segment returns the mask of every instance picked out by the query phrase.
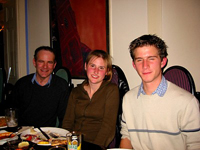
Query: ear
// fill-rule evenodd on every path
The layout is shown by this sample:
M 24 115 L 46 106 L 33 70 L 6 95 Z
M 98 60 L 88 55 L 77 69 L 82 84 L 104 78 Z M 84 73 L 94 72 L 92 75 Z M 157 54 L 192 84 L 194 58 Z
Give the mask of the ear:
M 36 61 L 34 57 L 33 60 L 33 64 L 36 68 Z
M 54 64 L 54 69 L 56 67 L 57 63 L 56 61 Z
M 86 72 L 87 69 L 87 64 L 85 62 L 84 68 Z
M 161 68 L 165 67 L 165 66 L 167 63 L 167 59 L 168 58 L 164 57 L 161 63 Z
M 132 61 L 132 64 L 134 68 L 135 70 L 136 68 L 134 61 Z

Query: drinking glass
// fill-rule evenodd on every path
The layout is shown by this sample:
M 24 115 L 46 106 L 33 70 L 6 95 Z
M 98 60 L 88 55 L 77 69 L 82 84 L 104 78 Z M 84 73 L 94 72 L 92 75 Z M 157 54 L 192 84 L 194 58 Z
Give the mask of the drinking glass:
M 66 148 L 61 146 L 56 146 L 49 149 L 50 150 L 66 150 Z
M 18 125 L 18 110 L 13 108 L 8 108 L 6 109 L 5 110 L 5 115 L 7 126 L 11 131 L 16 129 Z

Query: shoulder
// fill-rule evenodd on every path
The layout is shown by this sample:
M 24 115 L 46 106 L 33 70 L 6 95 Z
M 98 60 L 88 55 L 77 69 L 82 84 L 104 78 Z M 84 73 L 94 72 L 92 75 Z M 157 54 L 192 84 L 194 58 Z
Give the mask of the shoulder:
M 173 97 L 177 97 L 178 98 L 179 97 L 192 99 L 194 97 L 191 93 L 180 87 L 169 81 L 168 82 L 168 86 L 166 94 L 168 94 L 172 96 Z
M 31 81 L 33 77 L 34 74 L 31 74 L 24 76 L 19 79 L 16 83 L 17 84 L 26 84 L 31 83 Z
M 128 91 L 125 95 L 126 97 L 130 97 L 131 96 L 132 97 L 137 96 L 140 85 L 138 85 L 138 86 Z
M 52 79 L 56 80 L 58 82 L 68 82 L 66 80 L 56 75 L 52 74 Z
M 109 81 L 104 81 L 100 87 L 99 90 L 100 91 L 108 92 L 108 93 L 112 91 L 113 92 L 119 92 L 118 86 L 116 84 Z
M 117 89 L 118 87 L 115 83 L 109 82 L 106 83 L 106 88 L 113 88 Z
M 178 86 L 168 81 L 168 88 L 166 94 L 164 95 L 165 99 L 167 99 L 172 104 L 178 108 L 178 107 L 186 109 L 187 108 L 191 109 L 190 110 L 194 109 L 198 109 L 199 112 L 199 102 L 194 95 L 193 95 L 189 92 L 182 88 L 181 88 Z
M 68 84 L 67 81 L 60 77 L 56 75 L 52 75 L 52 84 L 51 82 L 52 85 L 57 87 L 57 88 L 61 87 L 59 88 L 64 88 L 64 89 L 68 88 Z
M 168 87 L 166 92 L 164 96 L 162 97 L 165 99 L 167 99 L 167 101 L 173 103 L 174 106 L 179 105 L 177 106 L 181 105 L 183 107 L 187 107 L 189 105 L 197 105 L 198 101 L 194 95 L 193 95 L 189 92 L 182 88 L 181 88 L 178 86 L 168 81 Z
M 140 86 L 138 86 L 130 90 L 124 95 L 123 100 L 123 105 L 127 105 L 125 104 L 129 105 L 129 103 L 133 103 L 137 98 L 138 91 Z

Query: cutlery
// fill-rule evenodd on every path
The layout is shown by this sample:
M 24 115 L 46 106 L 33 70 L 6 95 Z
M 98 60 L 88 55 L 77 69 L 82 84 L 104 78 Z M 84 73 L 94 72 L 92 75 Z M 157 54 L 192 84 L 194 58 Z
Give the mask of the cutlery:
M 38 128 L 41 132 L 46 138 L 48 141 L 50 138 L 39 126 Z
M 54 133 L 50 132 L 49 135 L 54 138 L 58 138 L 60 136 L 55 135 Z

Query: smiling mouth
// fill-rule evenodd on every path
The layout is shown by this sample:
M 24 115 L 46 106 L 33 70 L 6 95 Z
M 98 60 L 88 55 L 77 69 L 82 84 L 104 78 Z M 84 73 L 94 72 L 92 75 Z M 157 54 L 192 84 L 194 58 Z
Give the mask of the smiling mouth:
M 90 75 L 94 78 L 98 78 L 98 76 L 96 75 Z
M 147 75 L 151 73 L 152 72 L 144 72 L 143 75 Z
M 47 70 L 41 69 L 42 72 L 48 72 L 50 70 Z

